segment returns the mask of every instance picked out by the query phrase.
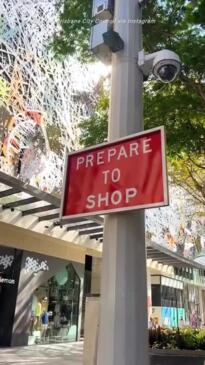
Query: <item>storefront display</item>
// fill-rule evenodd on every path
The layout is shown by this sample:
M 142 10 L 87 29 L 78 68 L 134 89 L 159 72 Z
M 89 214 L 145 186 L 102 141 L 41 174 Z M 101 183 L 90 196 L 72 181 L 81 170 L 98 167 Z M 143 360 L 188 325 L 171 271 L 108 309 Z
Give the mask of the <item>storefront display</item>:
M 151 277 L 152 283 L 152 305 L 153 305 L 152 309 L 153 317 L 158 319 L 158 324 L 162 326 L 169 327 L 183 327 L 186 322 L 186 318 L 184 306 L 183 288 L 184 288 L 183 282 L 175 279 L 163 276 L 158 275 L 154 275 Z
M 185 325 L 185 310 L 186 309 L 182 308 L 163 307 L 161 309 L 162 326 L 169 327 L 184 327 Z
M 32 303 L 32 315 L 30 329 L 29 344 L 40 343 L 49 343 L 62 342 L 75 341 L 77 336 L 78 316 L 79 300 L 80 280 L 71 264 L 70 263 L 67 267 L 59 272 L 45 283 L 35 290 Z
M 79 263 L 70 262 L 65 260 L 25 251 L 0 246 L 0 346 L 24 346 L 30 344 L 57 343 L 72 341 L 76 341 L 80 334 L 82 302 L 80 306 L 80 297 L 83 287 L 84 265 Z

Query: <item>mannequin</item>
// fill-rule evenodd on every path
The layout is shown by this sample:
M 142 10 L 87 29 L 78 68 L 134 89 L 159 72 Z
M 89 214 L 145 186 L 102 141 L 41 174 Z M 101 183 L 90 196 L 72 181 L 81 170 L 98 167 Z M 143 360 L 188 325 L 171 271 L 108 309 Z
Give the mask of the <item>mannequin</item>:
M 42 337 L 44 338 L 46 337 L 46 333 L 48 326 L 49 322 L 49 318 L 48 313 L 46 310 L 44 310 L 41 316 L 42 332 Z
M 40 320 L 42 312 L 42 305 L 40 300 L 39 300 L 36 305 L 35 311 L 35 315 L 36 319 L 35 329 L 38 330 L 40 329 L 41 322 Z

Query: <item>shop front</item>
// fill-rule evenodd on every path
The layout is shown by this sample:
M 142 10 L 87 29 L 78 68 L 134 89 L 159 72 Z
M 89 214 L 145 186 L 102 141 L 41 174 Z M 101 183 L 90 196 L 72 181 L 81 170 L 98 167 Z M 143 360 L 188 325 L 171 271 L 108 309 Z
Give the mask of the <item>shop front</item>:
M 0 346 L 12 346 L 67 342 L 77 340 L 80 332 L 81 316 L 80 310 L 82 298 L 84 268 L 84 264 L 69 261 L 36 253 L 13 248 L 0 246 Z
M 152 292 L 152 303 L 151 316 L 154 320 L 156 324 L 167 327 L 180 327 L 189 326 L 196 328 L 204 327 L 204 298 L 203 281 L 200 287 L 201 272 L 198 276 L 198 282 L 193 276 L 185 279 L 181 275 L 181 280 L 163 276 L 164 275 L 152 275 L 151 278 L 152 286 L 151 284 Z
M 151 275 L 152 289 L 152 313 L 151 315 L 154 322 L 157 325 L 168 327 L 182 327 L 186 324 L 188 324 L 187 314 L 184 307 L 184 286 L 183 282 L 172 278 L 159 275 Z

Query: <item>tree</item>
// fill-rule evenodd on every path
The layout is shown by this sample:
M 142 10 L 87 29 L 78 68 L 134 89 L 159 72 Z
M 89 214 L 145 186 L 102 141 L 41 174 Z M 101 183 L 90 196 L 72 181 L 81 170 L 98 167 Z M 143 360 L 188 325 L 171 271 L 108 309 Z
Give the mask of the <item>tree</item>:
M 169 160 L 169 173 L 174 183 L 180 186 L 186 190 L 189 194 L 193 196 L 196 202 L 200 204 L 205 205 L 205 161 L 203 157 L 199 156 L 192 156 L 184 154 L 183 158 L 178 158 L 176 156 Z
M 205 1 L 196 1 L 186 2 L 183 0 L 177 1 L 167 0 L 158 5 L 157 2 L 150 2 L 146 10 L 147 17 L 150 13 L 156 18 L 156 23 L 152 25 L 146 23 L 144 34 L 144 41 L 147 51 L 152 52 L 161 48 L 168 48 L 174 51 L 180 55 L 183 64 L 181 76 L 175 83 L 167 85 L 159 84 L 158 82 L 152 81 L 145 85 L 144 101 L 145 109 L 145 125 L 148 127 L 154 127 L 158 125 L 164 124 L 166 128 L 168 146 L 169 168 L 169 172 L 173 181 L 187 190 L 200 203 L 205 204 L 205 160 L 204 156 L 205 148 L 205 67 L 205 39 L 204 35 L 205 17 Z
M 68 55 L 75 55 L 83 61 L 89 61 L 92 59 L 92 55 L 89 49 L 89 39 L 90 31 L 92 23 L 91 12 L 92 14 L 91 7 L 92 1 L 88 0 L 60 0 L 57 4 L 57 8 L 59 15 L 60 30 L 55 33 L 53 39 L 51 43 L 51 47 L 54 53 L 57 58 L 62 58 Z
M 107 90 L 103 86 L 103 80 L 100 80 L 98 87 L 96 88 L 97 96 L 96 100 L 96 104 L 92 113 L 89 119 L 85 119 L 80 123 L 81 133 L 80 143 L 84 146 L 90 146 L 101 143 L 107 140 L 108 134 L 108 121 L 109 99 L 109 94 Z
M 204 159 L 205 147 L 205 31 L 205 0 L 192 1 L 180 0 L 168 0 L 160 1 L 154 0 L 149 2 L 144 11 L 144 47 L 146 51 L 153 52 L 165 48 L 172 50 L 179 54 L 183 65 L 180 78 L 172 84 L 164 85 L 150 78 L 144 85 L 144 110 L 145 128 L 150 128 L 162 125 L 166 127 L 169 164 L 169 170 L 173 180 L 191 192 L 195 198 L 205 203 L 204 189 L 205 183 Z M 95 109 L 89 120 L 81 125 L 82 131 L 82 136 L 81 140 L 84 145 L 94 144 L 104 141 L 107 135 L 108 106 L 109 102 L 108 95 L 101 93 L 98 98 Z M 77 27 L 77 21 L 72 27 L 66 23 L 67 27 L 62 27 L 62 33 L 57 42 L 65 41 L 68 46 L 67 50 L 69 54 L 73 54 L 76 46 L 79 55 L 79 48 L 83 57 L 88 51 L 88 39 L 90 26 L 89 22 L 81 24 L 81 31 L 77 30 L 75 37 L 75 47 L 72 38 Z M 63 25 L 62 20 L 80 19 L 81 15 L 76 6 L 76 1 L 80 4 L 84 19 L 89 19 L 91 10 L 87 4 L 87 0 L 64 0 L 64 10 L 60 18 Z M 149 18 L 154 19 L 154 23 L 145 22 Z

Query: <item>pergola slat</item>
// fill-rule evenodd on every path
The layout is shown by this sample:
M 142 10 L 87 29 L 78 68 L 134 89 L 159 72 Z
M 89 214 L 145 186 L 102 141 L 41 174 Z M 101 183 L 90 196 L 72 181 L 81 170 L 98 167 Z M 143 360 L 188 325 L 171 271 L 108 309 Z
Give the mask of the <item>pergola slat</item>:
M 13 195 L 14 194 L 19 193 L 22 191 L 16 188 L 10 188 L 12 189 L 3 190 L 5 191 L 0 191 L 0 198 L 2 198 Z
M 3 205 L 2 208 L 5 209 L 15 208 L 17 207 L 26 205 L 34 203 L 40 201 L 37 198 L 33 197 L 25 199 L 24 199 L 9 203 Z
M 103 233 L 103 228 L 104 227 L 100 226 L 95 228 L 91 228 L 80 230 L 78 230 L 80 235 L 88 235 L 96 233 Z
M 50 220 L 57 219 L 59 216 L 59 214 L 57 213 L 53 214 L 50 214 L 39 217 L 39 222 Z
M 55 225 L 58 226 L 63 226 L 68 225 L 73 223 L 86 222 L 87 220 L 83 218 L 71 218 L 73 219 L 60 220 L 55 222 Z
M 34 214 L 43 212 L 56 209 L 56 206 L 54 205 L 47 205 L 45 206 L 39 207 L 22 211 L 22 216 L 25 216 Z
M 91 234 L 89 235 L 91 239 L 98 239 L 103 237 L 103 232 L 101 233 L 96 234 L 98 233 L 95 234 Z
M 55 205 L 58 209 L 60 206 L 60 199 L 48 193 L 42 191 L 30 185 L 26 184 L 22 181 L 18 179 L 8 175 L 1 171 L 0 172 L 0 182 L 6 185 L 16 189 L 20 192 L 24 192 L 29 194 L 34 197 L 36 197 L 39 201 L 42 200 L 49 203 Z
M 83 230 L 81 229 L 85 230 L 85 229 L 98 227 L 98 224 L 94 222 L 89 223 L 85 222 L 81 222 L 83 223 L 79 223 L 73 224 L 67 227 L 67 231 L 76 230 Z

